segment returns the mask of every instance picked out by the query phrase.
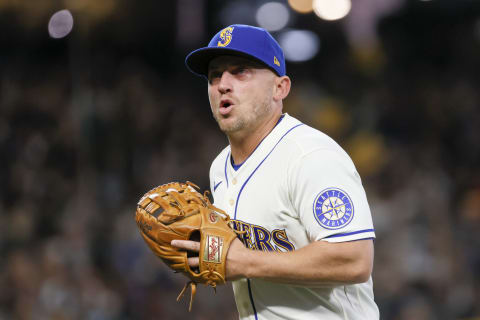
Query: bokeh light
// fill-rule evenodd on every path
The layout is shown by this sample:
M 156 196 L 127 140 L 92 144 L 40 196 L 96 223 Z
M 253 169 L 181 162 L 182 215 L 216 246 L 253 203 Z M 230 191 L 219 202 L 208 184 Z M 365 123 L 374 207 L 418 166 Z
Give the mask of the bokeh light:
M 73 27 L 73 17 L 69 10 L 61 10 L 53 14 L 49 21 L 48 28 L 49 35 L 53 38 L 62 38 L 68 35 L 71 31 Z
M 292 9 L 300 13 L 308 13 L 312 11 L 313 11 L 313 0 L 288 0 L 288 3 Z
M 309 60 L 315 56 L 318 52 L 320 47 L 320 41 L 317 35 L 311 31 L 303 30 L 289 30 L 282 33 L 279 37 L 279 41 L 284 51 L 285 57 L 288 60 L 294 62 L 300 62 Z
M 330 21 L 336 20 L 340 19 L 344 17 L 350 12 L 351 8 L 351 0 L 334 0 L 336 1 L 328 0 L 313 0 L 313 9 L 316 15 L 322 19 Z
M 277 2 L 267 2 L 258 8 L 256 15 L 256 20 L 258 25 L 269 31 L 277 31 L 283 29 L 287 24 L 289 20 L 290 15 L 288 9 L 284 4 Z

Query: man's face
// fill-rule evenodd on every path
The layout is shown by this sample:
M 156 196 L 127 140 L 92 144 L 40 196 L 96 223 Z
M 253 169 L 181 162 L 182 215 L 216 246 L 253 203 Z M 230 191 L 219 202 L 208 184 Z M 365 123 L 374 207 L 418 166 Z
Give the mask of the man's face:
M 272 100 L 275 83 L 275 74 L 265 67 L 260 64 L 245 58 L 233 56 L 220 56 L 210 61 L 208 76 L 208 91 L 209 99 L 213 115 L 218 123 L 221 130 L 227 134 L 232 134 L 243 131 L 244 133 L 252 132 L 267 120 L 272 108 Z

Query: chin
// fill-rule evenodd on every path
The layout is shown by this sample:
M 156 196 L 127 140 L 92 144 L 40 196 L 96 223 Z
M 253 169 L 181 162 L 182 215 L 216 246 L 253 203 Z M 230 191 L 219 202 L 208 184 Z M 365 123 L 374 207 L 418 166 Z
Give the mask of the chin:
M 237 131 L 235 127 L 228 125 L 221 125 L 219 126 L 221 131 L 225 133 L 231 133 Z
M 240 130 L 243 128 L 243 124 L 239 121 L 228 121 L 228 119 L 225 119 L 218 122 L 221 131 L 222 131 L 225 133 L 232 133 Z

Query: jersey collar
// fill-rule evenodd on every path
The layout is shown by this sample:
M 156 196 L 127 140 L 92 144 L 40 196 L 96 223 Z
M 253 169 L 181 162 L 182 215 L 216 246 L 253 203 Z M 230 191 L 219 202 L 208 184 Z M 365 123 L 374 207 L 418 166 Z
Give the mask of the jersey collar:
M 231 161 L 227 161 L 229 170 L 234 177 L 239 174 L 251 166 L 256 167 L 256 165 L 264 159 L 266 155 L 275 145 L 282 136 L 289 130 L 293 127 L 301 123 L 300 121 L 292 117 L 288 113 L 284 113 L 270 133 L 261 141 L 250 155 L 240 166 L 235 169 Z M 231 153 L 229 152 L 229 157 L 231 157 Z

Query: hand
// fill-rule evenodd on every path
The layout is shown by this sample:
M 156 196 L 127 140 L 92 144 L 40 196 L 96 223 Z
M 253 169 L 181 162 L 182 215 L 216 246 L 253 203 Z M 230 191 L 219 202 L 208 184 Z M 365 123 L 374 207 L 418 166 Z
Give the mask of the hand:
M 192 257 L 188 257 L 188 264 L 191 268 L 195 268 L 199 266 L 199 260 L 198 253 L 200 249 L 200 242 L 188 240 L 171 240 L 171 245 L 177 248 L 197 253 L 197 255 Z
M 248 262 L 247 256 L 250 250 L 248 250 L 238 238 L 237 238 L 232 241 L 227 254 L 226 270 L 226 274 L 227 280 L 231 281 L 239 279 L 245 277 L 245 269 L 243 265 L 246 262 Z M 188 263 L 191 268 L 195 268 L 199 266 L 199 260 L 198 253 L 200 249 L 200 242 L 188 240 L 172 240 L 171 245 L 180 249 L 183 249 L 192 252 L 197 253 L 197 255 L 193 257 L 188 257 Z

